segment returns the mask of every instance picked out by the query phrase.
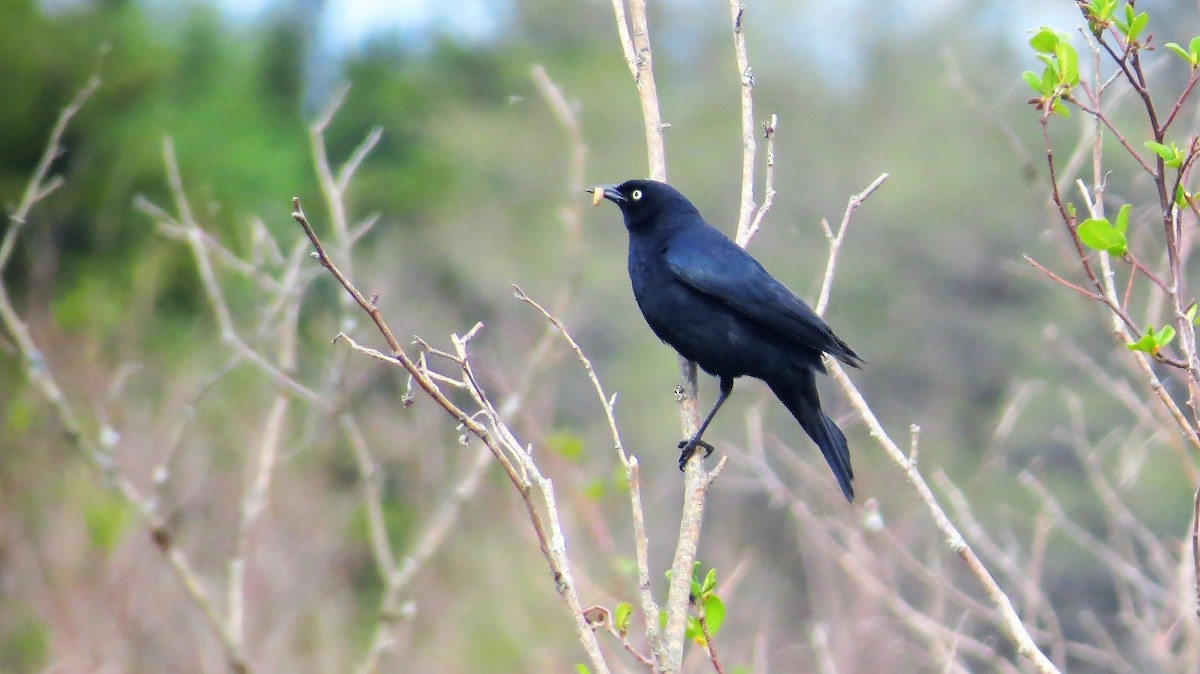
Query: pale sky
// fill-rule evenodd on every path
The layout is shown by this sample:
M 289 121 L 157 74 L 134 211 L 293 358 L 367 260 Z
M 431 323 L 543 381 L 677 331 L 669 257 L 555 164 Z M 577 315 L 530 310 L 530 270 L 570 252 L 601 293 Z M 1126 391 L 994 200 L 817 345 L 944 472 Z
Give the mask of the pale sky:
M 332 42 L 341 46 L 353 45 L 374 33 L 391 29 L 436 26 L 465 38 L 484 38 L 497 27 L 512 0 L 328 0 L 322 24 Z M 866 0 L 841 0 L 837 2 L 815 2 L 801 10 L 808 16 L 823 18 L 826 26 L 844 26 L 847 32 L 853 32 L 853 17 L 860 12 L 885 12 L 899 24 L 925 22 L 964 0 Z M 1025 29 L 1049 24 L 1068 31 L 1080 22 L 1079 14 L 1071 1 L 1049 2 L 1042 0 L 1016 0 L 994 3 L 994 13 L 999 29 L 1014 35 L 1014 39 L 1021 39 Z M 216 0 L 232 16 L 251 17 L 266 7 L 287 0 Z M 678 4 L 684 0 L 664 0 Z M 833 30 L 835 40 L 840 31 Z

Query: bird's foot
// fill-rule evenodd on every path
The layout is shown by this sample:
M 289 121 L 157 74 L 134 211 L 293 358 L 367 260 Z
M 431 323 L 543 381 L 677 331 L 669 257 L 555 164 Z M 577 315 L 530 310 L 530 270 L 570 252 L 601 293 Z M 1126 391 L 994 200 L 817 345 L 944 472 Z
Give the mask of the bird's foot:
M 681 471 L 685 469 L 685 466 L 697 449 L 701 448 L 705 450 L 705 459 L 713 453 L 714 447 L 709 443 L 697 438 L 692 438 L 679 441 L 677 446 L 681 451 L 678 464 Z

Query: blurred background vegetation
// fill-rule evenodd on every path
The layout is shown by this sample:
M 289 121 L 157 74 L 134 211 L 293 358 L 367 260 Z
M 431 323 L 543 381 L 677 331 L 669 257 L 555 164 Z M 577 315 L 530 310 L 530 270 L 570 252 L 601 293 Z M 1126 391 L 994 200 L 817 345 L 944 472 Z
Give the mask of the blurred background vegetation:
M 640 113 L 607 2 L 485 1 L 354 34 L 336 30 L 346 2 L 268 2 L 252 12 L 206 2 L 0 0 L 0 197 L 10 209 L 20 197 L 56 116 L 93 71 L 104 83 L 71 127 L 55 167 L 67 184 L 37 210 L 5 277 L 53 370 L 82 409 L 105 409 L 125 440 L 118 459 L 132 480 L 145 483 L 179 419 L 188 418 L 170 491 L 172 522 L 202 568 L 229 553 L 220 522 L 231 522 L 269 385 L 253 371 L 237 368 L 200 393 L 227 359 L 186 247 L 161 235 L 133 199 L 170 204 L 161 151 L 163 136 L 173 137 L 186 188 L 204 228 L 238 253 L 250 250 L 250 223 L 259 218 L 286 250 L 301 236 L 289 214 L 291 196 L 300 195 L 319 230 L 324 222 L 306 128 L 343 81 L 353 88 L 328 133 L 330 155 L 343 159 L 376 124 L 384 136 L 351 186 L 352 215 L 382 217 L 354 260 L 359 288 L 376 292 L 398 335 L 418 334 L 434 343 L 483 321 L 474 350 L 490 386 L 500 394 L 519 379 L 525 349 L 544 328 L 540 318 L 512 299 L 510 282 L 547 301 L 578 273 L 580 292 L 562 317 L 614 392 L 627 447 L 642 458 L 652 526 L 652 567 L 667 568 L 677 505 L 675 358 L 643 325 L 626 283 L 624 231 L 613 208 L 586 211 L 582 259 L 572 259 L 558 210 L 585 195 L 567 191 L 565 137 L 529 77 L 536 62 L 579 104 L 590 183 L 614 182 L 646 172 Z M 931 3 L 752 2 L 746 20 L 759 119 L 778 112 L 777 201 L 750 250 L 801 295 L 814 298 L 827 251 L 819 219 L 839 220 L 847 198 L 886 170 L 892 177 L 858 212 L 839 266 L 829 321 L 869 364 L 855 377 L 893 433 L 922 424 L 922 465 L 941 467 L 968 490 L 984 522 L 1008 522 L 1034 507 L 1014 476 L 1032 467 L 1087 521 L 1089 497 L 1073 498 L 1082 471 L 1058 434 L 1067 417 L 1066 391 L 1083 400 L 1089 433 L 1097 439 L 1131 420 L 1061 348 L 1068 343 L 1106 365 L 1120 359 L 1098 310 L 1028 269 L 1022 254 L 1071 270 L 1071 255 L 1048 217 L 1040 134 L 1019 72 L 1034 66 L 1023 31 L 1055 19 L 1061 29 L 1078 24 L 1072 3 L 947 0 Z M 133 518 L 62 438 L 57 421 L 26 382 L 7 336 L 0 341 L 0 671 L 215 671 L 220 665 L 196 666 L 210 639 Z M 339 671 L 363 649 L 379 597 L 365 544 L 353 460 L 327 422 L 296 410 L 272 500 L 254 601 L 287 610 L 251 613 L 256 655 L 280 671 Z M 500 479 L 490 479 L 413 593 L 417 615 L 401 633 L 402 671 L 559 671 L 580 658 L 517 501 Z M 724 4 L 652 3 L 651 28 L 667 135 L 669 176 L 714 223 L 732 230 L 740 171 L 737 83 Z M 709 436 L 734 461 L 714 492 L 700 557 L 715 565 L 749 564 L 743 602 L 730 604 L 727 653 L 735 663 L 748 660 L 750 637 L 767 627 L 775 651 L 805 640 L 788 624 L 820 617 L 796 551 L 804 535 L 737 475 L 744 411 L 764 406 L 768 430 L 812 460 L 811 447 L 760 385 L 744 385 Z M 388 519 L 402 548 L 462 460 L 453 428 L 425 401 L 401 409 L 402 377 L 353 357 L 339 391 L 364 417 L 385 472 Z M 537 386 L 516 425 L 563 475 L 560 498 L 617 515 L 627 506 L 612 485 L 614 458 L 588 384 L 569 361 Z M 1190 515 L 1190 488 L 1174 461 L 1150 444 L 1129 494 L 1139 513 L 1162 535 L 1181 535 Z M 878 499 L 889 525 L 933 536 L 901 478 L 856 424 L 848 423 L 861 496 Z M 323 280 L 305 303 L 298 380 L 309 381 L 333 355 L 337 293 Z M 1065 555 L 1045 570 L 1065 607 L 1112 613 L 1111 592 L 1082 555 Z M 1192 5 L 1147 2 L 1156 22 L 1183 43 L 1200 28 Z M 1029 393 L 1014 428 L 996 433 L 1001 413 L 1020 390 Z M 228 286 L 232 304 L 251 305 L 251 284 Z M 601 575 L 596 581 L 627 601 L 633 590 Z M 848 421 L 848 409 L 828 387 L 830 413 Z M 128 371 L 126 384 L 110 396 L 116 373 Z M 360 322 L 355 337 L 378 341 Z M 595 564 L 622 579 L 621 565 Z M 1078 131 L 1062 123 L 1064 143 Z

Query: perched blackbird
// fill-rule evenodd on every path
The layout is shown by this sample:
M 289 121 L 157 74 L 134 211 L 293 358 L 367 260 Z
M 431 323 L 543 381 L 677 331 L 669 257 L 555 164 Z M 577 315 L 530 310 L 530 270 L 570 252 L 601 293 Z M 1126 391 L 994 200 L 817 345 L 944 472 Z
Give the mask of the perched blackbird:
M 592 188 L 594 204 L 606 198 L 619 206 L 629 235 L 628 270 L 635 298 L 650 329 L 680 354 L 719 379 L 719 397 L 693 437 L 679 442 L 681 470 L 699 446 L 711 454 L 712 446 L 702 440 L 703 433 L 733 389 L 734 378 L 746 375 L 763 380 L 820 448 L 847 499 L 853 501 L 852 470 L 845 435 L 821 409 L 814 373 L 826 371 L 820 356 L 824 352 L 855 368 L 863 362 L 810 307 L 771 275 L 754 258 L 703 219 L 696 207 L 672 186 L 654 180 L 630 180 L 618 185 Z

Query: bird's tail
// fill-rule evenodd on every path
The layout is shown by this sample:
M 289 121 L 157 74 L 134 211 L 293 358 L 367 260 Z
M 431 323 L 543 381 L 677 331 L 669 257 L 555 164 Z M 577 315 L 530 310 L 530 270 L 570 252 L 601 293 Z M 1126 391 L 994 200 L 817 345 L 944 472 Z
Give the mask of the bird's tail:
M 843 493 L 849 502 L 853 502 L 854 490 L 852 485 L 853 475 L 847 441 L 842 431 L 821 409 L 813 370 L 801 367 L 793 376 L 783 380 L 769 381 L 768 385 L 819 448 L 833 472 Z

